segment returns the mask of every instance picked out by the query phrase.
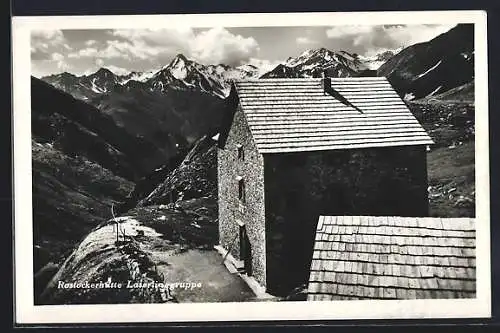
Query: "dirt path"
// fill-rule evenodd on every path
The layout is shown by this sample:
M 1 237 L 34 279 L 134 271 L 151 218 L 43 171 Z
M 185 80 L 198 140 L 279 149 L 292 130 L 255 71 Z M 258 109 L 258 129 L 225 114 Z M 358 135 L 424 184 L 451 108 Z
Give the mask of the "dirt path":
M 212 207 L 211 201 L 206 199 L 200 199 L 193 202 L 189 201 L 183 202 L 183 211 L 177 211 L 161 206 L 151 206 L 139 208 L 135 213 L 140 224 L 133 227 L 137 229 L 142 228 L 144 237 L 135 238 L 141 242 L 141 248 L 152 260 L 159 275 L 163 277 L 164 283 L 184 283 L 173 290 L 173 295 L 178 302 L 238 302 L 254 300 L 256 295 L 238 274 L 231 274 L 222 262 L 222 257 L 211 245 L 213 234 L 217 229 L 212 220 L 213 216 L 204 211 Z M 131 230 L 127 233 L 136 234 L 137 230 Z M 195 285 L 195 287 L 184 285 L 187 283 Z
M 254 300 L 255 296 L 253 292 L 239 276 L 235 274 L 231 274 L 222 263 L 222 257 L 214 250 L 206 250 L 190 249 L 180 253 L 174 253 L 159 249 L 150 252 L 151 257 L 157 264 L 157 270 L 164 275 L 166 283 L 180 283 L 179 287 L 175 288 L 173 293 L 178 302 L 182 303 L 189 302 L 238 302 Z

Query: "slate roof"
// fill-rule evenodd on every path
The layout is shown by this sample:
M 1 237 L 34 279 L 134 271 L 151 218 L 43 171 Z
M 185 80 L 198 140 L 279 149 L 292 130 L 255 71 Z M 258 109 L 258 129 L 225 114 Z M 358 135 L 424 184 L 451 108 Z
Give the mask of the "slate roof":
M 322 78 L 280 79 L 266 79 L 235 81 L 235 85 L 240 104 L 248 122 L 252 134 L 260 153 L 272 153 L 373 147 L 411 145 L 425 145 L 434 143 L 392 87 L 385 77 L 361 77 L 359 78 L 331 78 L 332 93 L 325 93 Z M 351 104 L 341 103 L 343 96 Z M 333 97 L 340 92 L 340 98 Z
M 467 298 L 474 298 L 476 291 L 475 222 L 473 218 L 419 218 L 397 217 L 343 216 L 320 216 L 317 228 L 308 288 L 308 300 L 379 299 Z

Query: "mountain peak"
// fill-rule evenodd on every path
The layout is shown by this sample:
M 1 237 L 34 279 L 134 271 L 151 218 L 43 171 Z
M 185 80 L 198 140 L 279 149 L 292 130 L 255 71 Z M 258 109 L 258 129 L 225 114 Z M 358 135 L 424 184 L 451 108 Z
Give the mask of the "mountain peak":
M 184 63 L 185 64 L 189 62 L 189 61 L 183 54 L 179 53 L 174 57 L 170 63 L 169 67 L 172 67 L 178 65 L 176 64 L 180 64 Z
M 165 70 L 169 70 L 173 68 L 187 67 L 185 66 L 191 62 L 182 54 L 180 53 L 173 58 L 172 59 L 167 65 L 163 66 L 159 72 L 163 72 Z
M 174 59 L 180 59 L 184 61 L 185 61 L 189 60 L 181 53 L 178 53 L 175 57 Z
M 93 74 L 101 76 L 102 75 L 106 76 L 112 74 L 110 75 L 114 75 L 114 73 L 110 70 L 108 68 L 102 67 L 100 68 Z
M 50 79 L 59 77 L 70 78 L 76 78 L 77 76 L 73 74 L 66 71 L 65 71 L 58 74 L 52 74 L 45 76 L 41 77 L 42 81 L 44 79 Z
M 311 57 L 314 56 L 318 56 L 325 57 L 326 55 L 334 53 L 334 52 L 323 47 L 317 49 L 313 49 L 309 50 L 309 54 Z
M 331 51 L 323 47 L 320 48 L 315 50 L 315 53 L 324 53 L 331 52 Z

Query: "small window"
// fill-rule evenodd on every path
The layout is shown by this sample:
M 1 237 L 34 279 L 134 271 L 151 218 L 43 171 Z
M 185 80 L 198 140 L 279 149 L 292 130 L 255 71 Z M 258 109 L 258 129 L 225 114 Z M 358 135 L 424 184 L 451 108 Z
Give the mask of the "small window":
M 238 195 L 239 199 L 243 204 L 245 201 L 245 184 L 243 179 L 239 179 L 238 182 Z
M 238 145 L 237 147 L 237 151 L 238 159 L 243 161 L 244 159 L 244 150 L 242 145 Z

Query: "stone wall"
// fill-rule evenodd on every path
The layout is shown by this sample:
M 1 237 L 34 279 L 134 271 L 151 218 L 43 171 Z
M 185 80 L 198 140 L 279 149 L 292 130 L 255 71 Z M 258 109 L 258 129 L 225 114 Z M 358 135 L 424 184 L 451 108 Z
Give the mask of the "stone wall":
M 263 156 L 258 153 L 241 109 L 238 107 L 223 149 L 218 149 L 218 184 L 219 206 L 219 227 L 220 243 L 226 250 L 230 249 L 231 254 L 240 260 L 239 227 L 237 220 L 245 223 L 252 254 L 252 274 L 261 285 L 266 286 L 265 224 L 264 201 Z M 241 205 L 238 195 L 238 175 L 245 180 L 245 203 Z M 244 156 L 243 160 L 238 159 L 238 145 L 242 145 Z
M 426 155 L 425 146 L 407 146 L 403 147 L 375 148 L 351 150 L 327 151 L 264 155 L 265 182 L 266 230 L 267 286 L 269 292 L 280 295 L 287 294 L 290 290 L 307 282 L 316 226 L 319 215 L 428 216 Z

